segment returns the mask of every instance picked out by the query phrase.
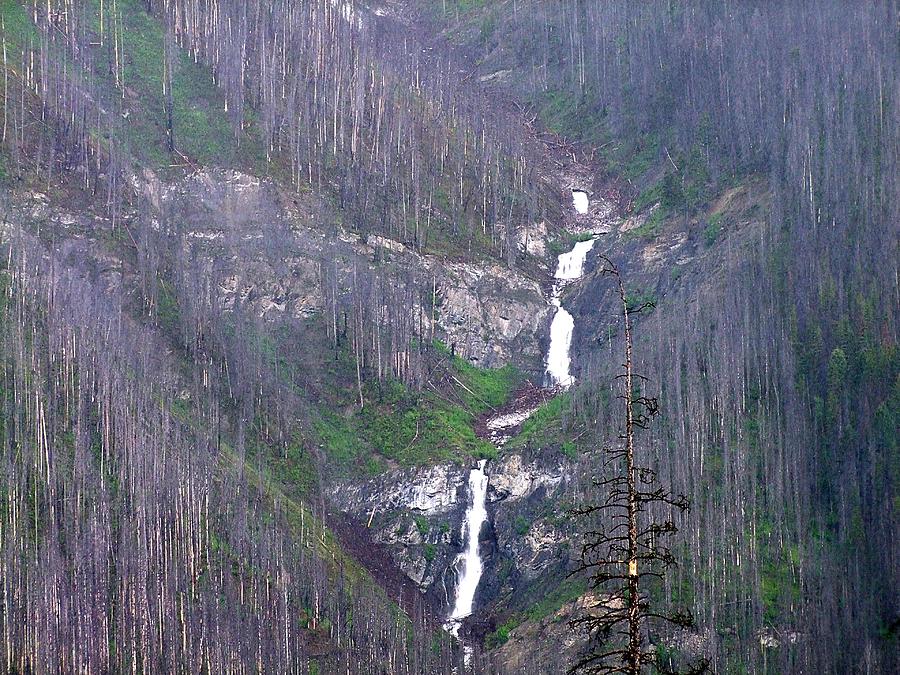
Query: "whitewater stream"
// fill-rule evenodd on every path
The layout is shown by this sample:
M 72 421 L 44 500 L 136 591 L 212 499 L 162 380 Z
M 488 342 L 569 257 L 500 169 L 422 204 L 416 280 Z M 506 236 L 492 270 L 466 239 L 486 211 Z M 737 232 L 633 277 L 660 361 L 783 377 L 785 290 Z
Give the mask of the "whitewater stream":
M 566 284 L 583 276 L 584 266 L 588 254 L 593 247 L 595 238 L 577 242 L 571 251 L 559 255 L 551 299 L 551 304 L 557 309 L 551 324 L 549 346 L 546 361 L 545 386 L 569 387 L 575 382 L 570 370 L 571 365 L 570 352 L 572 336 L 574 329 L 574 319 L 561 303 L 561 295 Z M 573 204 L 578 214 L 587 214 L 589 206 L 589 200 L 586 191 L 572 190 Z
M 479 549 L 480 532 L 488 519 L 487 500 L 488 477 L 486 471 L 487 460 L 481 460 L 470 471 L 468 481 L 470 498 L 462 528 L 462 537 L 466 545 L 453 564 L 458 576 L 458 581 L 453 609 L 445 624 L 445 629 L 458 638 L 461 621 L 472 613 L 477 589 L 482 576 L 484 566 Z M 581 277 L 587 255 L 594 245 L 595 238 L 576 242 L 571 251 L 559 255 L 551 301 L 556 310 L 551 326 L 549 347 L 546 360 L 545 385 L 566 388 L 575 381 L 570 372 L 570 349 L 575 320 L 561 305 L 562 290 L 566 284 Z M 521 422 L 538 408 L 534 407 L 526 411 L 498 416 L 486 423 L 498 448 L 506 439 L 502 431 Z M 589 201 L 586 191 L 572 190 L 574 208 L 580 214 L 588 213 Z M 470 668 L 473 651 L 471 646 L 463 642 L 465 670 Z M 501 434 L 494 437 L 494 430 Z
M 488 479 L 485 469 L 487 460 L 481 459 L 477 466 L 471 469 L 468 482 L 471 499 L 465 515 L 463 526 L 463 533 L 466 545 L 454 564 L 458 571 L 461 566 L 454 607 L 445 626 L 457 638 L 461 620 L 472 613 L 476 591 L 483 572 L 483 563 L 479 549 L 479 539 L 481 530 L 487 519 L 487 511 L 486 507 Z M 472 648 L 464 642 L 464 661 L 467 669 L 472 655 Z

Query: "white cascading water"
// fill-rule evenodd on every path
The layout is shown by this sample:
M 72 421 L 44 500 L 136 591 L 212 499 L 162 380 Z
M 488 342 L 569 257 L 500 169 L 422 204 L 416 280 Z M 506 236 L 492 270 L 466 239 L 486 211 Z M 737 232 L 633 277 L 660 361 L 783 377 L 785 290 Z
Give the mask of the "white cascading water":
M 546 362 L 546 385 L 568 387 L 575 381 L 570 372 L 570 349 L 575 320 L 568 311 L 561 306 L 561 294 L 565 283 L 582 277 L 584 264 L 588 253 L 592 248 L 595 240 L 578 241 L 570 252 L 559 255 L 551 302 L 557 309 L 551 324 L 550 341 Z
M 455 564 L 457 568 L 462 567 L 457 586 L 454 607 L 448 621 L 452 633 L 457 634 L 460 620 L 472 613 L 475 595 L 483 570 L 483 564 L 479 551 L 479 536 L 482 528 L 487 519 L 486 503 L 488 480 L 485 470 L 487 460 L 480 460 L 477 466 L 471 470 L 469 476 L 470 502 L 465 515 L 463 530 L 466 545 L 464 550 L 459 554 Z
M 574 209 L 580 214 L 584 214 L 588 213 L 589 207 L 589 198 L 587 192 L 582 190 L 573 190 L 572 192 Z
M 473 613 L 475 595 L 483 572 L 483 563 L 479 549 L 479 539 L 481 531 L 488 518 L 487 509 L 488 477 L 486 471 L 487 460 L 480 460 L 477 467 L 471 469 L 468 480 L 470 499 L 465 516 L 462 533 L 466 545 L 453 564 L 459 573 L 454 607 L 444 627 L 453 635 L 458 637 L 461 620 Z M 572 250 L 559 256 L 551 302 L 557 309 L 551 327 L 551 338 L 547 358 L 546 372 L 551 384 L 569 386 L 573 380 L 569 372 L 570 362 L 569 352 L 574 324 L 573 318 L 561 305 L 561 291 L 566 282 L 580 278 L 587 255 L 593 246 L 594 239 L 576 243 Z M 588 213 L 589 201 L 586 192 L 573 190 L 573 204 L 579 214 Z M 466 670 L 470 666 L 473 649 L 464 643 L 464 659 Z

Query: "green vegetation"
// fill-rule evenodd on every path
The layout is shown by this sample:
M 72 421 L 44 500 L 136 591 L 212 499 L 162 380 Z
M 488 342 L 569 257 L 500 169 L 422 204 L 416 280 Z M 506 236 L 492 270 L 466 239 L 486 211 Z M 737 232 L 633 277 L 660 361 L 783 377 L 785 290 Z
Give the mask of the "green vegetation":
M 3 37 L 7 43 L 8 59 L 11 46 L 19 47 L 29 40 L 37 37 L 37 31 L 28 14 L 20 2 L 16 0 L 0 0 L 0 16 L 3 26 Z
M 515 518 L 513 525 L 514 531 L 520 536 L 524 536 L 528 532 L 531 527 L 531 522 L 521 514 Z
M 498 407 L 505 403 L 511 393 L 520 383 L 522 379 L 521 373 L 512 366 L 508 365 L 498 369 L 484 369 L 473 365 L 458 356 L 452 356 L 451 361 L 451 370 L 456 371 L 451 374 L 461 388 L 460 394 L 467 408 L 473 412 L 482 412 L 489 409 Z M 450 355 L 449 350 L 441 342 L 435 342 L 435 350 L 446 357 Z
M 125 86 L 134 93 L 122 104 L 127 116 L 122 125 L 123 137 L 127 139 L 132 154 L 158 168 L 164 168 L 173 164 L 173 160 L 165 150 L 165 127 L 160 121 L 164 119 L 165 103 L 163 94 L 165 30 L 158 20 L 146 12 L 146 4 L 137 0 L 120 0 L 119 6 L 124 24 L 123 57 Z M 225 103 L 208 70 L 197 63 L 183 50 L 178 50 L 173 78 L 174 125 L 177 149 L 193 161 L 207 165 L 217 165 L 234 158 L 238 147 L 236 136 L 225 114 Z M 96 73 L 105 74 L 111 71 L 107 50 L 98 50 Z M 94 0 L 95 8 L 99 30 L 99 0 Z M 109 91 L 111 97 L 117 96 L 117 92 Z M 183 160 L 175 159 L 174 164 L 180 164 Z
M 322 407 L 314 424 L 315 434 L 333 464 L 343 470 L 372 474 L 382 472 L 391 461 L 406 467 L 440 461 L 459 461 L 466 457 L 495 458 L 498 452 L 492 444 L 476 437 L 473 424 L 479 414 L 502 405 L 522 379 L 516 368 L 484 369 L 478 368 L 457 357 L 452 357 L 443 345 L 435 344 L 435 354 L 446 373 L 446 386 L 419 392 L 412 391 L 398 381 L 364 384 L 364 405 L 361 410 L 348 396 L 353 387 L 335 386 L 330 404 Z M 334 377 L 339 381 L 347 381 L 349 364 L 335 363 Z M 341 409 L 350 411 L 340 414 L 332 411 Z
M 652 210 L 643 224 L 631 230 L 627 231 L 626 236 L 628 239 L 653 240 L 659 235 L 662 229 L 662 224 L 667 216 L 667 211 L 660 205 Z
M 485 647 L 490 650 L 505 644 L 509 639 L 511 632 L 522 623 L 521 617 L 514 615 L 502 624 L 494 631 L 488 634 L 485 638 Z
M 604 146 L 604 158 L 610 171 L 620 175 L 628 180 L 633 181 L 647 174 L 659 161 L 661 150 L 660 138 L 658 133 L 643 134 L 635 133 L 631 139 L 621 139 L 615 143 L 610 143 Z
M 676 262 L 670 270 L 670 278 L 673 283 L 678 281 L 685 273 L 688 269 L 688 266 L 685 264 L 680 264 Z
M 340 466 L 346 466 L 357 462 L 361 456 L 363 447 L 359 437 L 355 432 L 350 423 L 345 417 L 330 411 L 322 411 L 320 419 L 314 423 L 314 430 L 331 461 Z
M 469 13 L 473 13 L 481 9 L 487 5 L 490 0 L 433 0 L 433 4 L 446 15 L 450 16 L 454 16 L 458 18 Z
M 121 81 L 117 82 L 114 49 L 97 49 L 92 52 L 94 80 L 98 86 L 104 109 L 116 112 L 109 119 L 119 127 L 115 136 L 124 141 L 130 154 L 142 163 L 159 171 L 184 164 L 185 160 L 181 155 L 171 156 L 166 149 L 164 82 L 165 29 L 157 18 L 146 11 L 146 4 L 140 0 L 119 0 L 118 6 L 122 32 L 119 60 L 123 67 Z M 245 132 L 236 133 L 225 112 L 225 102 L 208 69 L 197 63 L 185 50 L 177 49 L 172 91 L 176 149 L 194 163 L 214 166 L 235 161 L 259 167 L 264 159 L 261 144 L 252 142 Z M 0 16 L 8 52 L 16 53 L 29 42 L 37 45 L 38 32 L 26 10 L 15 0 L 0 0 Z M 91 0 L 87 11 L 91 12 L 93 40 L 100 44 L 101 0 Z M 110 40 L 112 19 L 108 2 L 104 10 L 105 40 Z M 249 142 L 239 143 L 240 136 Z
M 283 455 L 273 453 L 269 453 L 269 459 L 268 464 L 271 472 L 278 480 L 291 486 L 301 494 L 309 494 L 315 484 L 317 473 L 311 457 L 304 449 L 304 446 L 300 438 L 295 438 L 293 442 L 289 445 Z
M 550 130 L 577 143 L 598 144 L 604 140 L 606 133 L 606 108 L 597 108 L 596 97 L 590 91 L 580 95 L 570 91 L 555 88 L 546 92 L 535 101 L 539 117 Z
M 156 310 L 156 322 L 159 327 L 171 336 L 176 337 L 181 324 L 181 314 L 177 299 L 171 285 L 163 280 L 160 280 Z
M 420 515 L 414 515 L 414 521 L 417 529 L 422 537 L 426 537 L 430 530 L 430 525 L 428 521 L 424 516 Z
M 628 288 L 626 294 L 626 302 L 629 309 L 629 314 L 644 306 L 642 313 L 648 313 L 654 309 L 657 304 L 657 297 L 654 291 L 644 288 Z
M 594 234 L 590 232 L 574 233 L 563 231 L 556 237 L 548 242 L 548 249 L 552 255 L 558 255 L 570 251 L 576 242 L 587 241 L 594 238 Z
M 641 191 L 633 204 L 633 211 L 640 212 L 649 207 L 662 201 L 662 187 L 661 183 L 654 183 L 653 185 Z
M 475 437 L 473 424 L 474 416 L 462 406 L 452 404 L 433 394 L 418 394 L 408 392 L 400 401 L 384 401 L 373 396 L 371 400 L 354 418 L 355 428 L 358 434 L 371 449 L 388 459 L 396 461 L 405 466 L 427 463 L 431 461 L 452 461 L 467 455 L 475 455 L 490 445 Z
M 510 449 L 525 447 L 544 447 L 565 442 L 564 431 L 565 431 L 564 416 L 568 411 L 571 405 L 571 394 L 564 393 L 555 397 L 544 404 L 524 422 L 520 431 L 517 435 L 508 441 L 506 447 Z
M 577 457 L 578 453 L 578 446 L 574 441 L 570 440 L 566 440 L 561 444 L 560 450 L 565 456 L 574 461 Z
M 706 246 L 709 247 L 713 246 L 720 236 L 722 229 L 722 214 L 714 214 L 709 220 L 703 231 L 703 239 Z

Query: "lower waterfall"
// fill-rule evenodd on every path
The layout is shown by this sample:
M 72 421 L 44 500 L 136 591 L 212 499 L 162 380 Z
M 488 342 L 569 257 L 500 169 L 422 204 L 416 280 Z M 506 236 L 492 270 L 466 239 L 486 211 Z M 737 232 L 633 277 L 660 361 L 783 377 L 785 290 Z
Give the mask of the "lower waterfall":
M 454 606 L 445 626 L 449 632 L 458 637 L 460 621 L 472 613 L 476 591 L 483 572 L 483 563 L 479 549 L 479 538 L 482 527 L 487 520 L 487 510 L 486 506 L 488 479 L 485 469 L 487 460 L 482 459 L 475 468 L 471 469 L 469 476 L 470 501 L 465 516 L 462 533 L 465 540 L 465 547 L 456 559 L 454 566 L 461 569 L 457 586 Z M 467 668 L 471 659 L 472 649 L 464 643 L 464 658 Z
M 486 501 L 488 480 L 485 470 L 487 460 L 480 460 L 477 466 L 470 471 L 469 480 L 470 496 L 471 500 L 466 512 L 463 528 L 466 546 L 457 559 L 455 565 L 461 565 L 462 569 L 457 586 L 454 607 L 448 621 L 453 624 L 454 633 L 458 628 L 458 621 L 472 613 L 475 593 L 483 572 L 483 564 L 479 550 L 479 536 L 482 528 L 487 519 Z

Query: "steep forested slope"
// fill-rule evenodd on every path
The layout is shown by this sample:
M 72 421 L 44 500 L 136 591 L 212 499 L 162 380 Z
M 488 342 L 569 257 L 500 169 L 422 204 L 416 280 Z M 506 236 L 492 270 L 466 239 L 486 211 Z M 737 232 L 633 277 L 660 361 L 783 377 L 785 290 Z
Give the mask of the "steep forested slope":
M 630 3 L 585 1 L 560 7 L 542 2 L 433 2 L 428 20 L 442 22 L 449 38 L 475 52 L 481 74 L 521 99 L 548 128 L 576 143 L 583 153 L 600 161 L 611 184 L 636 213 L 634 228 L 607 251 L 629 269 L 635 288 L 657 300 L 657 311 L 642 324 L 644 370 L 659 386 L 665 418 L 657 438 L 660 462 L 695 502 L 684 565 L 672 587 L 720 637 L 719 667 L 758 669 L 765 663 L 766 630 L 797 646 L 780 650 L 781 669 L 852 670 L 861 665 L 890 671 L 895 659 L 898 569 L 897 540 L 898 330 L 898 89 L 897 6 L 893 3 Z M 607 341 L 602 311 L 581 341 L 584 359 L 595 353 L 594 338 Z M 599 282 L 584 290 L 583 310 L 595 312 L 605 287 Z M 675 253 L 667 265 L 648 272 L 647 261 L 670 245 Z M 585 416 L 596 406 L 596 396 L 585 386 Z M 840 645 L 812 637 L 841 636 Z M 739 197 L 749 186 L 756 198 Z
M 262 444 L 273 442 L 251 426 L 230 424 L 228 411 L 220 409 L 215 395 L 219 373 L 200 363 L 181 374 L 161 342 L 133 323 L 120 303 L 90 287 L 87 273 L 11 227 L 3 230 L 10 253 L 0 274 L 3 289 L 0 388 L 3 412 L 0 430 L 4 467 L 2 489 L 3 664 L 7 672 L 223 672 L 272 669 L 282 672 L 371 672 L 387 663 L 397 672 L 441 669 L 440 639 L 430 643 L 433 625 L 408 618 L 341 549 L 314 511 L 286 495 L 258 457 Z
M 640 449 L 694 505 L 682 526 L 678 561 L 651 597 L 691 608 L 698 619 L 693 641 L 719 672 L 889 672 L 897 668 L 900 374 L 897 345 L 900 106 L 897 8 L 894 3 L 550 2 L 519 0 L 204 2 L 196 0 L 0 0 L 3 67 L 1 286 L 0 550 L 3 582 L 0 657 L 11 672 L 46 669 L 325 672 L 446 672 L 454 658 L 448 638 L 429 622 L 431 609 L 385 576 L 375 580 L 351 558 L 385 553 L 326 504 L 330 490 L 361 498 L 347 507 L 398 545 L 433 598 L 458 545 L 449 518 L 375 511 L 411 466 L 444 462 L 427 476 L 460 473 L 448 463 L 499 452 L 475 434 L 478 417 L 502 404 L 522 376 L 539 377 L 548 265 L 578 230 L 601 232 L 594 248 L 621 264 L 633 299 L 657 304 L 637 322 L 639 367 L 660 397 L 664 415 Z M 606 278 L 590 274 L 566 290 L 565 302 L 577 319 L 573 350 L 577 389 L 548 403 L 501 452 L 492 479 L 492 544 L 475 635 L 489 633 L 475 668 L 549 673 L 581 638 L 565 633 L 566 620 L 591 602 L 583 579 L 564 577 L 577 558 L 577 526 L 565 514 L 601 471 L 594 452 L 617 428 L 612 376 L 618 365 L 614 300 Z M 619 208 L 623 218 L 564 222 L 561 193 L 575 182 Z M 689 640 L 653 635 L 661 653 L 674 659 Z M 458 358 L 456 350 L 472 362 L 522 367 L 486 372 Z M 326 524 L 354 543 L 348 554 Z

